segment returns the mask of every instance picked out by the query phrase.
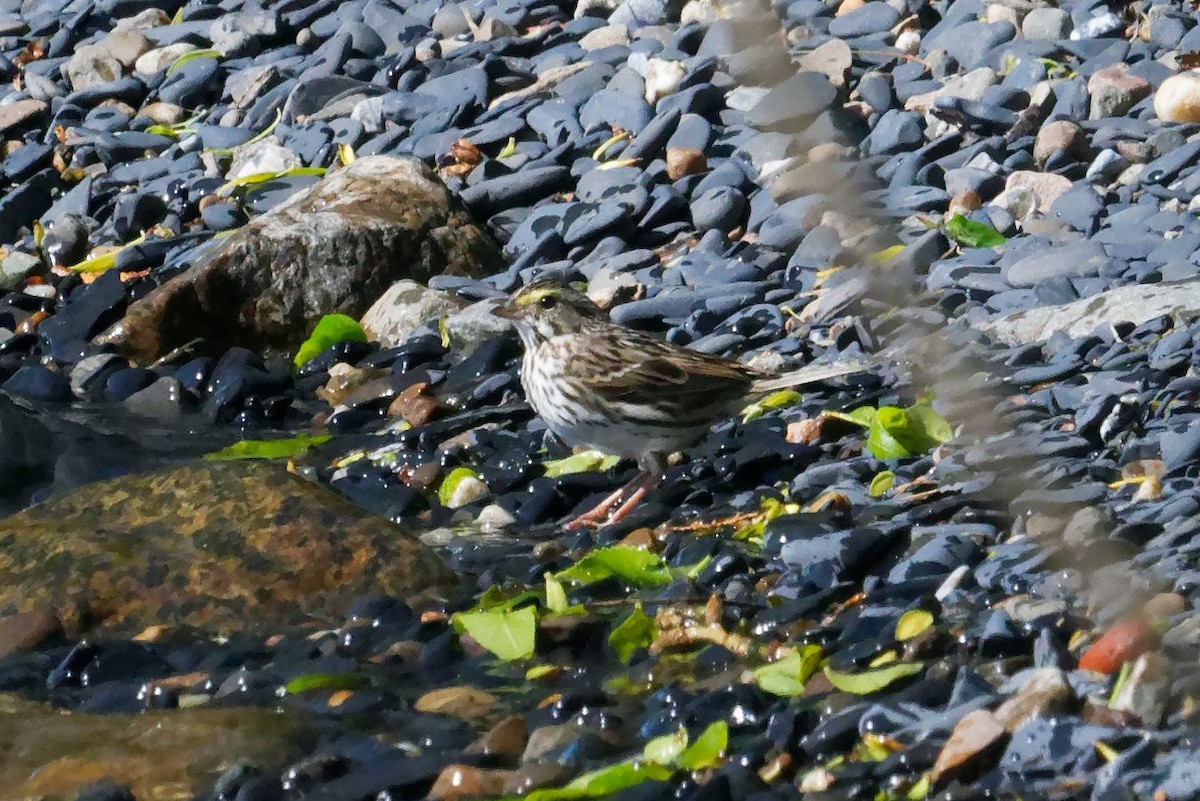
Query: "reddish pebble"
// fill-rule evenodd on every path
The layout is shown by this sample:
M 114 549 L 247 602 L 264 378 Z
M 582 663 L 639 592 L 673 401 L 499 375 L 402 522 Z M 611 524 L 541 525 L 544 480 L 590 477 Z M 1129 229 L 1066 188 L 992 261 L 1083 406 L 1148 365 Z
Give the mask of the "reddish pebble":
M 1110 674 L 1118 670 L 1124 662 L 1133 660 L 1153 647 L 1156 639 L 1152 629 L 1144 622 L 1138 619 L 1129 619 L 1116 624 L 1109 629 L 1094 643 L 1090 646 L 1080 659 L 1079 668 L 1105 674 Z

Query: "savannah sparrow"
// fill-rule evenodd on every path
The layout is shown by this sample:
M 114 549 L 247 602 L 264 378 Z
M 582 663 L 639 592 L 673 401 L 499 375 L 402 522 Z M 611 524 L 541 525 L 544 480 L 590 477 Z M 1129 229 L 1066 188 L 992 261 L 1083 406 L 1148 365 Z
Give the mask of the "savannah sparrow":
M 672 344 L 611 322 L 606 313 L 586 296 L 556 280 L 544 278 L 521 289 L 493 313 L 513 321 L 525 347 L 520 378 L 529 402 L 553 433 L 570 445 L 578 445 L 637 460 L 642 474 L 572 522 L 567 527 L 618 521 L 658 482 L 668 455 L 696 441 L 715 420 L 737 411 L 757 395 L 862 371 L 865 363 L 814 365 L 774 377 L 734 360 L 714 356 Z M 615 512 L 607 513 L 624 499 Z

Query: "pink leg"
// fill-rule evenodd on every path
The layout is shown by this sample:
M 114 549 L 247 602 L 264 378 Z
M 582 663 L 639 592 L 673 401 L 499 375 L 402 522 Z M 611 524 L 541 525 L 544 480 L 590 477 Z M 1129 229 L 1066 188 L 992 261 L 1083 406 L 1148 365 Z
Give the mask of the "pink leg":
M 598 526 L 612 507 L 620 501 L 629 485 L 625 485 L 619 488 L 605 498 L 597 505 L 590 510 L 574 518 L 565 525 L 566 530 L 576 530 L 588 525 Z
M 568 522 L 564 527 L 568 530 L 575 530 L 588 525 L 598 527 L 617 522 L 627 516 L 637 504 L 642 500 L 649 489 L 657 485 L 659 478 L 658 473 L 642 472 L 630 482 L 608 496 L 594 508 Z M 615 512 L 609 515 L 609 510 L 625 497 Z M 626 493 L 630 494 L 625 498 Z
M 644 484 L 635 489 L 630 495 L 609 517 L 605 522 L 609 524 L 618 522 L 626 517 L 646 495 L 650 487 Z

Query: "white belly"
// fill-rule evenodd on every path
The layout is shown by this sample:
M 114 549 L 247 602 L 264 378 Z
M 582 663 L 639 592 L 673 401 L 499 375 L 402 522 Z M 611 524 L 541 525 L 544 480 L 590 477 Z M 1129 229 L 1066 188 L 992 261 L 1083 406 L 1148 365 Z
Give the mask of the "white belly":
M 558 349 L 544 346 L 536 348 L 527 348 L 522 363 L 522 383 L 528 401 L 550 430 L 567 444 L 599 450 L 624 457 L 639 460 L 648 454 L 668 454 L 686 445 L 702 431 L 687 432 L 668 425 L 660 427 L 643 424 L 633 427 L 618 423 L 619 409 L 601 410 L 586 408 L 557 380 L 549 380 L 561 375 L 565 362 Z

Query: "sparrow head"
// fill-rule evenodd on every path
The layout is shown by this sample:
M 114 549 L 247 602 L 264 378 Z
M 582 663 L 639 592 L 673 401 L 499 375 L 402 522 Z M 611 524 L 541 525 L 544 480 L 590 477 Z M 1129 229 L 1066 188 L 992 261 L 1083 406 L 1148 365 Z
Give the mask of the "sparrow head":
M 607 321 L 607 314 L 585 295 L 556 279 L 540 279 L 520 289 L 509 298 L 507 302 L 493 310 L 494 315 L 513 320 L 526 344 L 564 334 L 579 332 L 592 322 Z

